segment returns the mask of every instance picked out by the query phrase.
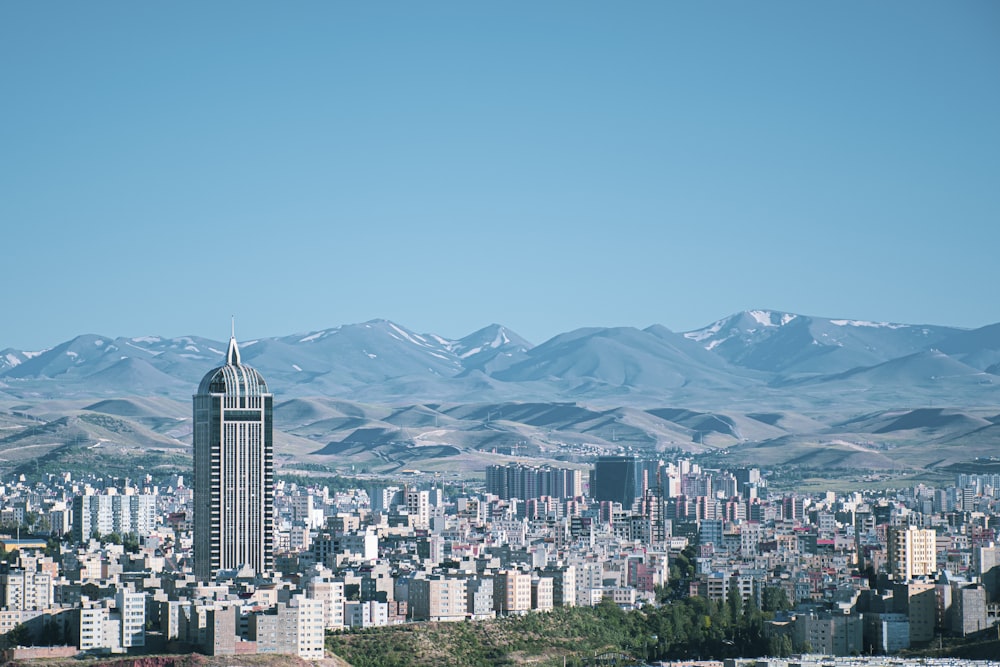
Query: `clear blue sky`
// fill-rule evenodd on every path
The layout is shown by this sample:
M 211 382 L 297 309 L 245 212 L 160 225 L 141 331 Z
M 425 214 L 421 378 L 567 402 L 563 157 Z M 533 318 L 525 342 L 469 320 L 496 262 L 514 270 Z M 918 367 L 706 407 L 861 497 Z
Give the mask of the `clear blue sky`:
M 0 348 L 39 349 L 83 333 L 227 336 L 232 313 L 241 339 L 299 332 L 383 317 L 419 331 L 456 337 L 500 321 L 534 342 L 579 326 L 662 324 L 683 332 L 743 309 L 768 308 L 812 315 L 973 327 L 1000 321 L 1000 2 L 582 2 L 0 2 Z

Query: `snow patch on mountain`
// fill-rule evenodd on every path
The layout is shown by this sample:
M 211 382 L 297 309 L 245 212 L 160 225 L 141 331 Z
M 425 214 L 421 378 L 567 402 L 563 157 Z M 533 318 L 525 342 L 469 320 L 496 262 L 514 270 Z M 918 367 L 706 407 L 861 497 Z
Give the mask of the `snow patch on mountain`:
M 459 354 L 459 359 L 465 359 L 489 349 L 497 349 L 511 342 L 511 341 L 504 328 L 499 327 L 492 341 L 469 349 Z
M 449 351 L 451 351 L 455 344 L 455 342 L 441 337 L 435 334 L 428 334 L 428 336 L 440 345 Z
M 137 345 L 130 341 L 126 339 L 126 345 L 142 351 L 155 356 L 161 355 L 162 351 L 156 351 Z M 138 339 L 131 339 L 134 340 L 140 340 Z
M 787 313 L 776 313 L 772 311 L 756 310 L 751 310 L 746 313 L 763 327 L 777 327 L 786 325 L 797 317 L 796 315 Z
M 908 325 L 886 323 L 888 322 L 875 322 L 860 320 L 829 320 L 830 324 L 837 326 L 847 326 L 860 327 L 897 329 L 904 328 Z
M 775 326 L 772 322 L 772 313 L 768 311 L 751 310 L 746 313 L 762 326 L 768 327 Z
M 705 347 L 706 350 L 710 351 L 727 340 L 732 337 L 710 341 Z
M 405 340 L 419 346 L 426 347 L 430 346 L 425 339 L 416 334 L 411 334 L 391 322 L 388 322 L 389 327 L 398 333 L 404 338 L 399 340 Z M 395 339 L 400 337 L 394 336 L 390 331 L 390 333 Z
M 703 329 L 690 332 L 684 333 L 684 337 L 697 342 L 700 342 L 713 336 L 719 332 L 724 324 L 722 319 Z

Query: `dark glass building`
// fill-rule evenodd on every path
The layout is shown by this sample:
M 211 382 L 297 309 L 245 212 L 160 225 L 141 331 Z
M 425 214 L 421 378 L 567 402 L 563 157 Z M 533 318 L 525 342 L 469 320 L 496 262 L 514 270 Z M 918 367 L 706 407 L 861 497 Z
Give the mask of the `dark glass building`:
M 237 344 L 234 336 L 230 341 L 225 364 L 205 375 L 193 400 L 194 426 L 193 444 L 194 458 L 194 572 L 199 581 L 210 581 L 219 571 L 250 566 L 258 576 L 273 570 L 273 516 L 274 494 L 272 420 L 273 397 L 259 372 L 241 363 Z
M 643 494 L 643 476 L 644 466 L 641 460 L 633 456 L 602 456 L 597 459 L 592 475 L 590 494 L 593 499 L 599 501 L 611 501 L 621 503 L 624 508 L 630 508 L 635 500 Z

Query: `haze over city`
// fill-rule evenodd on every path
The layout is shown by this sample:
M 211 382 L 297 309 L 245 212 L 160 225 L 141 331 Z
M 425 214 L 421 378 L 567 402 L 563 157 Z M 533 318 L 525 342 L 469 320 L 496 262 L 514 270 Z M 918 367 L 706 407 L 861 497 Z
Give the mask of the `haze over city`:
M 116 336 L 192 334 L 224 339 L 233 313 L 241 340 L 386 317 L 413 329 L 457 337 L 498 321 L 536 343 L 572 327 L 661 324 L 683 332 L 744 309 L 764 308 L 829 317 L 976 327 L 1000 320 L 990 293 L 1000 232 L 1000 85 L 1000 9 L 991 2 L 773 3 L 436 3 L 175 3 L 156 5 L 4 3 L 0 8 L 0 86 L 3 91 L 0 174 L 5 312 L 0 348 L 39 349 L 87 332 Z

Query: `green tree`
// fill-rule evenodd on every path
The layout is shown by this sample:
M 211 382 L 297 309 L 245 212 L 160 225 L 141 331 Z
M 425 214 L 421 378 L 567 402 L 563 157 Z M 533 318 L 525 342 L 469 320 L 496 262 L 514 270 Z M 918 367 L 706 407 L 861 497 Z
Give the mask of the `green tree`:
M 45 555 L 54 559 L 59 562 L 61 558 L 61 542 L 58 536 L 50 536 L 46 542 L 46 546 L 44 551 Z
M 5 634 L 5 642 L 7 647 L 27 646 L 31 644 L 31 634 L 29 629 L 25 624 L 20 623 Z
M 42 646 L 53 646 L 59 644 L 61 639 L 62 633 L 59 626 L 50 615 L 45 620 L 39 641 Z
M 784 588 L 779 586 L 765 587 L 763 591 L 762 608 L 764 612 L 771 612 L 790 610 L 791 606 Z
M 767 654 L 774 657 L 786 657 L 791 655 L 793 648 L 791 638 L 785 634 L 773 634 L 768 641 Z
M 734 576 L 730 576 L 727 593 L 726 602 L 728 613 L 728 620 L 733 627 L 737 626 L 742 620 L 743 612 L 743 604 L 742 595 L 739 588 L 738 579 Z
M 125 535 L 122 539 L 122 543 L 126 552 L 131 553 L 139 553 L 141 547 L 141 543 L 138 534 L 131 532 Z

